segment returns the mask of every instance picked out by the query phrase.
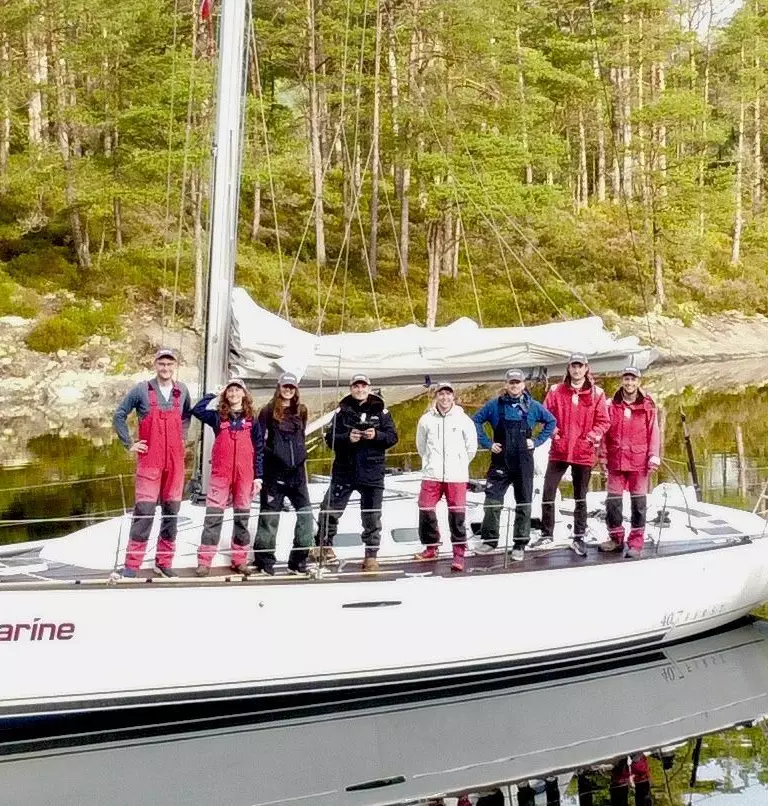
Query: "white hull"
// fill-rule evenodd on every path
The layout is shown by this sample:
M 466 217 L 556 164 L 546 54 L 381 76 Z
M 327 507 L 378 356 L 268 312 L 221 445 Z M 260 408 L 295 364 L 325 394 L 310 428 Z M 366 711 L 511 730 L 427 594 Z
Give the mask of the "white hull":
M 662 546 L 672 547 L 656 554 L 651 545 L 641 561 L 583 561 L 566 551 L 552 554 L 553 563 L 533 552 L 524 569 L 507 570 L 500 554 L 494 567 L 472 568 L 463 575 L 432 574 L 428 566 L 383 565 L 384 572 L 374 577 L 346 572 L 317 579 L 269 578 L 168 581 L 150 585 L 135 581 L 108 584 L 106 572 L 84 572 L 81 582 L 44 580 L 42 571 L 29 570 L 0 585 L 0 721 L 35 712 L 41 715 L 211 699 L 251 702 L 284 693 L 334 692 L 364 695 L 367 688 L 395 690 L 405 685 L 432 685 L 469 677 L 519 679 L 522 675 L 617 654 L 632 648 L 673 642 L 725 625 L 749 613 L 768 597 L 768 539 L 757 532 L 763 521 L 745 512 L 700 504 L 696 510 L 670 509 L 673 524 L 662 532 Z M 108 541 L 101 525 L 46 544 L 38 555 L 39 566 L 51 573 L 60 561 L 77 577 L 89 557 L 106 558 L 110 568 L 125 541 L 125 531 L 115 531 Z M 385 504 L 382 555 L 409 554 L 419 544 L 394 540 L 398 529 L 414 524 L 415 501 L 406 494 Z M 281 530 L 281 553 L 286 554 L 290 523 Z M 353 528 L 355 510 L 351 507 L 340 528 Z M 402 479 L 391 486 L 405 489 L 414 479 Z M 359 543 L 338 553 L 360 554 Z M 191 516 L 201 518 L 203 509 L 196 506 Z
M 684 644 L 625 668 L 508 689 L 493 689 L 434 701 L 282 721 L 174 735 L 173 726 L 165 729 L 162 742 L 149 738 L 129 740 L 98 737 L 104 743 L 0 759 L 3 781 L 3 802 L 10 806 L 76 803 L 80 806 L 123 806 L 143 802 L 156 802 L 161 791 L 163 804 L 251 806 L 292 803 L 314 806 L 369 806 L 399 803 L 440 793 L 465 792 L 584 767 L 636 751 L 651 750 L 758 718 L 768 713 L 768 645 L 764 625 L 755 625 Z M 379 781 L 381 786 L 361 789 L 354 786 Z

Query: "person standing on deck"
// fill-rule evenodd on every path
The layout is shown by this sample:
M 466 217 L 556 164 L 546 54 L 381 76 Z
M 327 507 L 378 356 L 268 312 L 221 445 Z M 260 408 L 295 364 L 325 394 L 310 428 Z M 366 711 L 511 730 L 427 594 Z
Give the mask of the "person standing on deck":
M 513 533 L 512 560 L 524 561 L 524 551 L 530 539 L 531 507 L 533 488 L 534 466 L 533 449 L 545 443 L 555 430 L 555 417 L 534 399 L 526 389 L 524 372 L 518 369 L 509 369 L 505 376 L 505 389 L 502 395 L 489 401 L 473 417 L 480 445 L 491 451 L 491 462 L 487 477 L 483 520 L 481 528 L 482 544 L 475 550 L 483 553 L 498 547 L 501 510 L 510 483 L 513 487 L 516 505 Z M 490 424 L 493 434 L 490 440 L 485 430 L 485 423 Z
M 161 348 L 154 356 L 155 379 L 135 385 L 122 400 L 114 414 L 113 424 L 121 443 L 137 457 L 134 512 L 122 575 L 129 578 L 136 577 L 144 558 L 157 504 L 161 506 L 162 517 L 155 558 L 155 573 L 167 577 L 175 577 L 172 567 L 177 530 L 177 519 L 184 487 L 184 444 L 191 416 L 190 396 L 186 385 L 172 380 L 177 364 L 177 357 L 173 349 Z M 135 410 L 139 421 L 137 441 L 132 439 L 127 423 L 128 414 Z
M 603 451 L 607 466 L 606 522 L 609 530 L 609 539 L 598 546 L 599 550 L 606 552 L 621 551 L 624 547 L 625 534 L 622 511 L 624 489 L 628 490 L 631 498 L 631 527 L 627 540 L 627 557 L 636 558 L 641 556 L 644 542 L 649 475 L 660 466 L 660 438 L 656 406 L 651 397 L 640 389 L 641 372 L 636 367 L 628 367 L 623 370 L 621 386 L 608 405 L 610 428 L 605 437 Z
M 231 570 L 248 575 L 247 559 L 250 541 L 248 526 L 252 501 L 261 489 L 262 480 L 264 444 L 261 427 L 255 414 L 252 399 L 244 382 L 238 378 L 231 378 L 218 396 L 212 393 L 204 395 L 192 410 L 192 415 L 213 429 L 215 436 L 211 458 L 211 471 L 206 502 L 206 511 L 198 556 L 197 577 L 207 577 L 220 540 L 224 511 L 231 501 L 233 508 L 233 524 L 231 550 Z M 214 409 L 209 407 L 214 398 L 218 398 Z
M 260 495 L 260 512 L 254 546 L 254 568 L 269 574 L 274 574 L 276 536 L 285 497 L 289 500 L 296 512 L 293 548 L 288 559 L 288 572 L 298 574 L 305 573 L 308 550 L 313 544 L 313 521 L 306 476 L 306 444 L 307 407 L 300 402 L 297 376 L 286 372 L 280 377 L 272 400 L 259 411 L 258 419 L 265 437 L 265 454 L 263 484 Z
M 422 479 L 418 501 L 419 513 L 419 537 L 425 548 L 415 558 L 424 561 L 437 560 L 440 537 L 435 507 L 441 497 L 445 496 L 448 509 L 448 519 L 453 551 L 452 571 L 463 572 L 466 547 L 466 494 L 469 477 L 469 465 L 477 451 L 477 436 L 473 422 L 455 401 L 454 389 L 450 382 L 440 382 L 437 386 L 433 404 L 417 423 L 416 446 L 422 461 Z
M 578 556 L 587 556 L 585 539 L 587 520 L 586 496 L 592 469 L 596 461 L 597 450 L 610 424 L 604 391 L 594 383 L 590 373 L 587 357 L 582 353 L 575 353 L 570 356 L 563 382 L 552 386 L 545 397 L 544 405 L 555 417 L 557 424 L 552 441 L 543 489 L 541 537 L 530 547 L 538 547 L 553 542 L 556 492 L 560 482 L 567 469 L 571 468 L 575 503 L 573 539 L 570 546 Z
M 353 491 L 359 491 L 361 500 L 362 540 L 366 547 L 363 571 L 374 572 L 378 570 L 377 554 L 379 549 L 381 532 L 381 510 L 384 490 L 385 452 L 397 443 L 398 435 L 393 421 L 381 397 L 371 392 L 370 379 L 364 374 L 355 374 L 350 381 L 350 393 L 341 400 L 325 436 L 326 443 L 335 453 L 330 484 L 321 505 L 319 527 L 315 540 L 319 547 L 319 556 L 326 562 L 334 562 L 333 541 L 337 532 L 339 519 L 347 505 Z

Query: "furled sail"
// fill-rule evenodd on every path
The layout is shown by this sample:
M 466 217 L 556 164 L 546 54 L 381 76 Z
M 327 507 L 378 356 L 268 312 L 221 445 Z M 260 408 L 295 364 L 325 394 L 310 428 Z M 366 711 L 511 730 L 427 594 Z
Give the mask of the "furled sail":
M 430 329 L 413 325 L 362 333 L 345 333 L 319 336 L 297 329 L 287 321 L 259 307 L 243 288 L 234 288 L 232 298 L 232 322 L 230 361 L 232 371 L 255 383 L 262 380 L 272 383 L 284 370 L 296 373 L 305 385 L 345 383 L 351 374 L 364 371 L 378 384 L 401 384 L 424 383 L 426 376 L 435 379 L 448 377 L 455 381 L 497 380 L 508 366 L 523 368 L 534 374 L 563 368 L 570 353 L 577 350 L 587 355 L 593 368 L 599 372 L 617 372 L 630 363 L 644 369 L 654 358 L 653 350 L 640 344 L 636 337 L 618 338 L 606 330 L 598 317 L 528 327 L 482 328 L 471 319 L 462 318 L 445 327 Z

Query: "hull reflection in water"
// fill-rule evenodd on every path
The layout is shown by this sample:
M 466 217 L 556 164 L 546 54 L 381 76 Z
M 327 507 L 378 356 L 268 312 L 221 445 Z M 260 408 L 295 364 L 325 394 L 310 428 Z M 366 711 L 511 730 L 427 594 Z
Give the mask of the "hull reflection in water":
M 538 779 L 641 751 L 651 751 L 682 740 L 762 718 L 768 711 L 768 623 L 757 623 L 675 646 L 619 668 L 531 685 L 458 695 L 423 703 L 395 704 L 383 708 L 353 711 L 175 735 L 172 724 L 161 738 L 136 738 L 30 754 L 8 755 L 0 761 L 4 804 L 132 804 L 144 802 L 209 806 L 299 803 L 314 806 L 399 804 L 451 792 L 455 804 L 458 793 L 478 791 L 509 782 Z

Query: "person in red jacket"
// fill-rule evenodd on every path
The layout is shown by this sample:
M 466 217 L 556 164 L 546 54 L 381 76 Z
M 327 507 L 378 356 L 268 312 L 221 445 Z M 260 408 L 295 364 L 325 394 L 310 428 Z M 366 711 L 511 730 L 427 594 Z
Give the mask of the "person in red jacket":
M 211 472 L 206 502 L 206 511 L 198 556 L 197 577 L 207 577 L 219 543 L 225 508 L 231 503 L 233 507 L 233 519 L 231 557 L 231 570 L 247 575 L 251 572 L 246 563 L 250 541 L 248 526 L 252 500 L 258 495 L 262 484 L 264 444 L 262 430 L 254 410 L 253 400 L 244 382 L 238 378 L 231 378 L 218 396 L 208 393 L 192 408 L 192 415 L 213 429 L 215 436 L 211 459 Z M 215 399 L 215 407 L 211 409 L 211 402 Z
M 607 466 L 606 520 L 609 531 L 609 539 L 598 546 L 601 551 L 610 552 L 623 550 L 625 535 L 622 513 L 623 492 L 628 489 L 631 499 L 631 527 L 627 540 L 627 557 L 636 558 L 642 555 L 644 539 L 649 474 L 659 467 L 660 439 L 656 406 L 651 397 L 640 390 L 640 371 L 634 367 L 628 367 L 623 370 L 621 386 L 609 404 L 610 428 L 604 441 L 604 454 Z
M 597 460 L 597 449 L 610 424 L 605 393 L 591 378 L 587 357 L 581 353 L 575 353 L 570 356 L 563 382 L 550 388 L 543 404 L 555 417 L 557 424 L 552 440 L 543 488 L 541 537 L 531 544 L 531 548 L 541 547 L 553 541 L 555 517 L 555 499 L 558 486 L 567 469 L 571 468 L 575 503 L 573 536 L 571 547 L 578 556 L 586 556 L 585 536 L 587 517 L 586 497 L 592 468 Z

